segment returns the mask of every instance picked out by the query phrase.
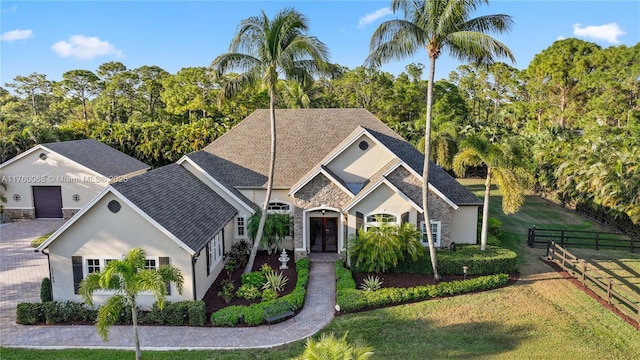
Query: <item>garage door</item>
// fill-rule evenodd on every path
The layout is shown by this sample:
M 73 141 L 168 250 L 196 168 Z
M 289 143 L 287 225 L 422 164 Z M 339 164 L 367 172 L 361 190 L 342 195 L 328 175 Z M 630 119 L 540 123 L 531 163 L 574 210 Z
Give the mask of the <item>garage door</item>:
M 63 218 L 62 209 L 62 205 L 61 186 L 33 186 L 33 195 L 36 218 Z

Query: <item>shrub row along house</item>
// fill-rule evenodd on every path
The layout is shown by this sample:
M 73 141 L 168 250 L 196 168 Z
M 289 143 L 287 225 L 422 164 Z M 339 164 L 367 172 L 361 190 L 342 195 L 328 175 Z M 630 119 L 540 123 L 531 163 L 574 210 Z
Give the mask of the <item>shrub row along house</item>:
M 201 151 L 189 154 L 174 164 L 153 170 L 123 182 L 111 184 L 37 249 L 48 253 L 54 300 L 79 300 L 78 284 L 89 273 L 98 271 L 111 259 L 118 258 L 135 246 L 147 250 L 147 266 L 151 268 L 164 264 L 176 265 L 185 276 L 184 294 L 180 296 L 172 288 L 168 300 L 201 300 L 222 269 L 224 252 L 235 242 L 248 238 L 247 220 L 263 204 L 269 161 L 269 110 L 258 110 Z M 393 223 L 409 222 L 434 234 L 437 246 L 444 247 L 452 243 L 476 243 L 477 214 L 481 201 L 439 167 L 432 165 L 430 182 L 432 223 L 428 226 L 421 222 L 421 178 L 424 156 L 365 109 L 309 109 L 305 110 L 277 110 L 277 152 L 274 188 L 268 210 L 291 215 L 294 223 L 283 246 L 292 251 L 296 260 L 315 252 L 343 253 L 347 248 L 349 240 L 360 229 L 378 225 L 378 220 Z M 153 298 L 141 296 L 140 303 L 149 306 Z

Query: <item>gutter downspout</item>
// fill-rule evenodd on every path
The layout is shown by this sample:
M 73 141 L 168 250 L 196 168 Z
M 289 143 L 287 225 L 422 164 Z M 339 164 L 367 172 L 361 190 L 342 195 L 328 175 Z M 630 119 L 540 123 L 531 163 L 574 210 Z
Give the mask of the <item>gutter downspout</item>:
M 199 252 L 194 255 L 193 255 L 191 260 L 192 268 L 192 279 L 193 297 L 193 301 L 197 301 L 196 281 L 196 278 L 195 265 L 200 254 L 200 252 Z
M 50 282 L 53 283 L 54 280 L 52 274 L 50 260 L 50 255 L 49 253 L 44 251 L 44 248 L 42 252 L 41 250 L 41 253 L 46 255 L 47 257 L 47 262 Z M 53 298 L 53 285 L 51 285 L 51 292 Z M 39 252 L 38 249 L 34 249 L 34 252 Z

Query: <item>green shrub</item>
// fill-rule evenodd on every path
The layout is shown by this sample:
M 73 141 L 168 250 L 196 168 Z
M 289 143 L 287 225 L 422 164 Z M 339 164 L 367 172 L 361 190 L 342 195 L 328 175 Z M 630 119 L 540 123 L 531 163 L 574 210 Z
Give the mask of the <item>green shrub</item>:
M 240 286 L 236 292 L 236 296 L 239 298 L 248 299 L 246 300 L 251 300 L 259 298 L 261 296 L 260 289 L 251 284 L 245 284 Z
M 265 277 L 267 281 L 263 287 L 263 289 L 270 289 L 277 293 L 282 292 L 284 288 L 288 281 L 288 278 L 281 272 L 277 272 L 273 270 L 266 272 Z
M 266 282 L 267 281 L 265 277 L 262 273 L 258 272 L 250 272 L 241 276 L 241 283 L 242 285 L 247 284 L 253 285 L 259 289 L 263 287 Z
M 256 326 L 261 324 L 265 322 L 264 312 L 263 311 L 265 303 L 259 303 L 257 304 L 252 304 L 246 308 L 243 314 L 243 319 L 245 323 L 249 325 Z
M 229 306 L 214 312 L 211 316 L 211 323 L 215 326 L 229 326 L 234 327 L 238 323 L 240 319 L 246 311 L 247 306 Z
M 147 312 L 143 312 L 138 318 L 141 324 L 155 324 L 160 325 L 165 323 L 166 314 L 165 307 L 161 310 L 158 306 L 157 302 L 152 305 L 151 310 Z
M 278 292 L 269 288 L 265 288 L 262 293 L 261 300 L 263 302 L 268 302 L 274 300 L 279 297 Z
M 185 301 L 187 309 L 188 321 L 188 326 L 204 326 L 206 321 L 206 304 L 202 301 Z
M 273 270 L 271 266 L 267 263 L 264 263 L 261 267 L 259 272 L 264 276 L 266 277 L 266 275 L 272 272 L 273 272 Z
M 487 220 L 487 233 L 494 236 L 499 238 L 502 234 L 502 222 L 498 219 L 493 217 L 489 217 Z
M 463 275 L 463 266 L 468 266 L 468 275 L 487 275 L 505 273 L 512 273 L 516 271 L 516 262 L 517 254 L 510 250 L 499 247 L 491 246 L 487 246 L 486 251 L 481 251 L 478 245 L 458 245 L 456 251 L 442 250 L 437 250 L 437 255 L 439 271 L 442 275 Z M 416 261 L 406 261 L 400 262 L 394 271 L 408 273 L 433 274 L 429 255 L 428 253 Z
M 184 326 L 187 322 L 188 310 L 188 306 L 185 302 L 181 301 L 176 303 L 169 302 L 165 303 L 164 309 L 165 315 L 165 319 L 166 323 L 172 326 Z
M 353 278 L 351 271 L 345 268 L 342 260 L 338 260 L 335 265 L 336 267 L 336 287 L 337 291 L 344 289 L 356 289 L 356 284 Z
M 54 324 L 63 322 L 66 320 L 64 314 L 61 310 L 62 306 L 57 302 L 50 301 L 48 302 L 42 303 L 42 309 L 44 313 L 45 321 L 46 324 Z
M 17 305 L 16 312 L 16 323 L 26 325 L 31 325 L 40 323 L 44 322 L 44 312 L 42 308 L 43 304 L 41 303 L 21 303 Z
M 217 293 L 219 294 L 217 295 L 222 297 L 226 303 L 228 303 L 233 299 L 235 290 L 235 286 L 233 282 L 232 281 L 228 279 L 224 279 L 221 283 L 221 290 Z
M 51 301 L 53 300 L 52 295 L 52 285 L 50 280 L 48 277 L 44 277 L 41 283 L 40 294 L 41 303 L 42 302 L 46 302 Z
M 370 291 L 375 291 L 380 289 L 382 283 L 383 283 L 378 276 L 374 276 L 370 275 L 368 277 L 364 279 L 362 285 L 361 283 L 360 288 L 361 290 Z

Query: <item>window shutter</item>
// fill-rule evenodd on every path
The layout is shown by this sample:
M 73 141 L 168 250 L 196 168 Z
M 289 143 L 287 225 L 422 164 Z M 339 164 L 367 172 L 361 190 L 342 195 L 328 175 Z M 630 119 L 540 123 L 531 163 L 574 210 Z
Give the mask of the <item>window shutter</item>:
M 207 276 L 211 275 L 210 274 L 210 269 L 211 263 L 210 265 L 211 260 L 209 255 L 211 251 L 210 246 L 211 248 L 211 243 L 209 242 L 206 247 L 206 254 L 207 264 L 206 262 Z
M 401 221 L 402 223 L 409 222 L 409 212 L 406 212 L 401 215 Z
M 169 257 L 159 257 L 159 266 L 168 265 L 170 265 L 170 262 Z M 170 282 L 166 282 L 166 285 L 167 295 L 171 295 L 171 289 Z
M 79 287 L 81 282 L 83 278 L 83 270 L 82 257 L 80 256 L 72 256 L 72 264 L 74 284 L 74 294 L 79 294 Z

